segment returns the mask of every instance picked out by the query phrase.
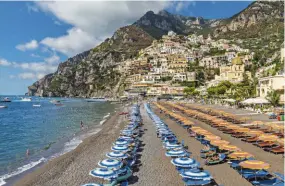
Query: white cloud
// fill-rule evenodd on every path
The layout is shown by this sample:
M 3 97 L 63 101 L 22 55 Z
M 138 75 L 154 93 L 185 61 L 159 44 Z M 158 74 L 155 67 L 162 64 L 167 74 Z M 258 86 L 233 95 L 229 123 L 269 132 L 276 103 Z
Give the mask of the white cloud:
M 196 2 L 194 1 L 179 1 L 175 3 L 174 7 L 176 12 L 179 12 L 186 9 L 188 10 L 190 6 L 196 7 L 194 6 L 196 6 Z
M 29 50 L 33 50 L 37 48 L 38 48 L 38 42 L 35 40 L 31 40 L 30 42 L 22 44 L 17 45 L 16 48 L 19 50 L 24 51 Z
M 38 73 L 24 72 L 26 73 L 22 73 L 18 74 L 18 78 L 23 79 L 28 79 L 37 80 L 43 78 L 45 75 L 46 74 Z M 15 79 L 15 76 L 14 77 Z
M 53 72 L 55 72 L 57 68 L 57 66 L 48 64 L 44 62 L 34 62 L 16 63 L 14 61 L 13 66 L 13 67 L 17 68 L 21 68 L 21 69 L 29 71 L 45 73 L 47 74 Z
M 60 61 L 60 57 L 55 54 L 49 57 L 44 59 L 46 63 L 47 62 L 49 64 L 58 64 Z
M 0 57 L 0 66 L 9 66 L 13 64 L 5 59 L 1 59 Z
M 18 73 L 18 77 L 21 79 L 35 79 L 35 74 L 33 73 L 20 73 L 19 75 Z
M 111 2 L 104 1 L 88 2 L 84 1 L 70 2 L 55 1 L 49 2 L 40 1 L 36 3 L 40 9 L 46 12 L 52 13 L 56 18 L 62 22 L 72 25 L 72 29 L 68 30 L 66 35 L 55 38 L 48 37 L 43 39 L 41 43 L 58 51 L 69 56 L 82 52 L 95 46 L 101 42 L 107 37 L 110 37 L 117 28 L 131 24 L 139 18 L 145 13 L 150 10 L 156 12 L 169 6 L 172 2 L 162 1 L 141 1 L 133 2 L 129 1 Z
M 42 62 L 12 62 L 5 60 L 7 59 L 1 59 L 0 57 L 0 66 L 6 66 L 10 68 L 17 68 L 22 70 L 23 72 L 18 75 L 18 78 L 25 79 L 39 79 L 43 77 L 44 75 L 55 72 L 57 69 L 57 65 L 58 61 L 57 60 L 58 55 L 57 57 L 55 54 L 49 58 L 46 58 L 46 61 Z M 11 75 L 8 77 L 12 79 L 16 77 L 14 75 Z M 57 63 L 55 63 L 56 61 L 57 61 Z
M 68 56 L 72 56 L 96 46 L 99 42 L 98 40 L 97 40 L 92 36 L 78 28 L 73 28 L 67 31 L 69 32 L 66 35 L 55 38 L 48 37 L 42 40 L 41 43 L 49 47 L 53 50 L 55 50 L 60 52 Z

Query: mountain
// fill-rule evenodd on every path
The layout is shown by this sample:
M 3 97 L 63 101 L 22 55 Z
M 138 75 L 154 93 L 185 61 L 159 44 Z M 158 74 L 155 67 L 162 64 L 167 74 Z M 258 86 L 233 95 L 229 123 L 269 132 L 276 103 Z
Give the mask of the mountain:
M 248 37 L 248 36 L 252 37 L 259 33 L 257 32 L 261 32 L 267 27 L 283 24 L 284 6 L 284 1 L 257 1 L 252 3 L 248 7 L 237 14 L 227 19 L 222 20 L 218 26 L 213 30 L 213 35 L 217 37 L 219 36 L 226 37 L 240 37 L 244 36 Z M 248 29 L 252 27 L 254 29 Z
M 115 96 L 120 87 L 121 76 L 114 68 L 116 64 L 126 59 L 136 56 L 139 50 L 150 45 L 153 40 L 152 37 L 141 29 L 135 26 L 126 26 L 117 30 L 112 37 L 107 39 L 98 46 L 92 49 L 77 55 L 60 64 L 56 72 L 48 75 L 28 87 L 29 90 L 28 95 L 46 96 L 71 96 L 73 97 L 78 96 L 82 97 L 89 96 Z
M 139 50 L 150 45 L 154 39 L 158 39 L 169 31 L 173 31 L 179 34 L 186 35 L 193 33 L 201 34 L 205 35 L 210 34 L 218 38 L 225 38 L 230 39 L 241 38 L 249 41 L 241 43 L 247 48 L 255 47 L 258 51 L 262 49 L 265 43 L 276 42 L 278 46 L 270 51 L 270 55 L 280 49 L 278 44 L 283 41 L 284 27 L 283 21 L 284 9 L 284 2 L 280 1 L 276 2 L 255 1 L 242 11 L 230 18 L 217 20 L 213 19 L 205 19 L 201 17 L 192 17 L 172 14 L 164 10 L 157 13 L 150 11 L 144 15 L 132 25 L 120 28 L 116 31 L 112 37 L 107 39 L 98 46 L 75 56 L 60 64 L 56 72 L 48 75 L 28 87 L 28 95 L 49 96 L 78 96 L 82 97 L 87 96 L 117 96 L 119 92 L 123 91 L 124 77 L 113 69 L 122 61 L 131 58 L 137 55 Z M 256 43 L 260 43 L 258 47 Z
M 205 19 L 201 17 L 194 17 L 184 16 L 172 14 L 164 10 L 162 11 L 161 11 L 156 14 L 152 11 L 149 11 L 144 15 L 137 21 L 133 24 L 141 28 L 155 38 L 159 38 L 163 35 L 167 34 L 169 30 L 170 31 L 173 31 L 177 33 L 177 34 L 181 34 L 185 35 L 210 28 L 216 25 L 214 24 L 220 20 L 209 19 Z

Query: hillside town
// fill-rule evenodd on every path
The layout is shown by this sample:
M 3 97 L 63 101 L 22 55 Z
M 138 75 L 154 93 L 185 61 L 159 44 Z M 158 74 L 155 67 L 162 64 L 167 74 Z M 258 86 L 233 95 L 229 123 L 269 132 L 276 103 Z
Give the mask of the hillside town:
M 256 97 L 266 98 L 271 91 L 279 91 L 280 95 L 279 103 L 284 103 L 284 96 L 282 93 L 284 89 L 284 83 L 285 81 L 283 68 L 276 68 L 277 65 L 284 64 L 284 48 L 282 47 L 272 58 L 268 58 L 265 65 L 258 68 L 253 72 L 252 68 L 255 56 L 254 52 L 246 48 L 242 48 L 233 41 L 224 39 L 214 40 L 210 35 L 206 38 L 194 34 L 187 36 L 182 36 L 178 35 L 172 31 L 169 31 L 168 35 L 164 35 L 161 40 L 154 40 L 151 46 L 141 50 L 137 57 L 118 63 L 116 69 L 124 78 L 125 92 L 125 96 L 134 96 L 138 95 L 153 96 L 161 96 L 170 95 L 178 97 L 182 97 L 188 94 L 187 89 L 194 87 L 190 91 L 190 95 L 211 96 L 212 89 L 226 82 L 236 85 L 242 83 L 253 84 L 255 91 L 247 95 L 241 95 L 234 98 L 241 101 L 251 96 Z M 232 88 L 218 91 L 220 95 L 214 93 L 212 97 L 226 98 L 230 98 L 235 95 Z

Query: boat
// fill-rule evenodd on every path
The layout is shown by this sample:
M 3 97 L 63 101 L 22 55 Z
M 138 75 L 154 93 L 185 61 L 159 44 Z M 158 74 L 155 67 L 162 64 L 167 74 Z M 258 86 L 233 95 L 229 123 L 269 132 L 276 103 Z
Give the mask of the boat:
M 29 102 L 33 100 L 30 98 L 21 98 L 21 101 L 25 102 Z
M 51 100 L 50 103 L 57 104 L 61 102 L 58 100 Z
M 39 104 L 33 104 L 33 107 L 41 107 L 41 105 Z
M 0 104 L 0 109 L 5 108 L 7 108 L 7 106 L 1 106 Z
M 5 97 L 4 99 L 0 101 L 1 102 L 11 102 L 10 98 L 9 97 Z
M 92 97 L 88 99 L 85 100 L 88 102 L 104 102 L 108 101 L 106 98 L 102 97 Z

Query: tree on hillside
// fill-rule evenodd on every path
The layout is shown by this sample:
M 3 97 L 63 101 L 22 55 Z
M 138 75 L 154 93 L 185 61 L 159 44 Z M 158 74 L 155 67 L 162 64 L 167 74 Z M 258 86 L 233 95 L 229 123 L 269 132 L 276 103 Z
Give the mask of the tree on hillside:
M 271 90 L 273 91 L 269 92 L 266 98 L 274 107 L 278 105 L 279 103 L 280 98 L 280 94 L 277 94 L 279 93 L 275 90 Z
M 199 95 L 199 91 L 196 90 L 195 87 L 188 87 L 184 89 L 183 92 L 188 96 L 195 96 Z

